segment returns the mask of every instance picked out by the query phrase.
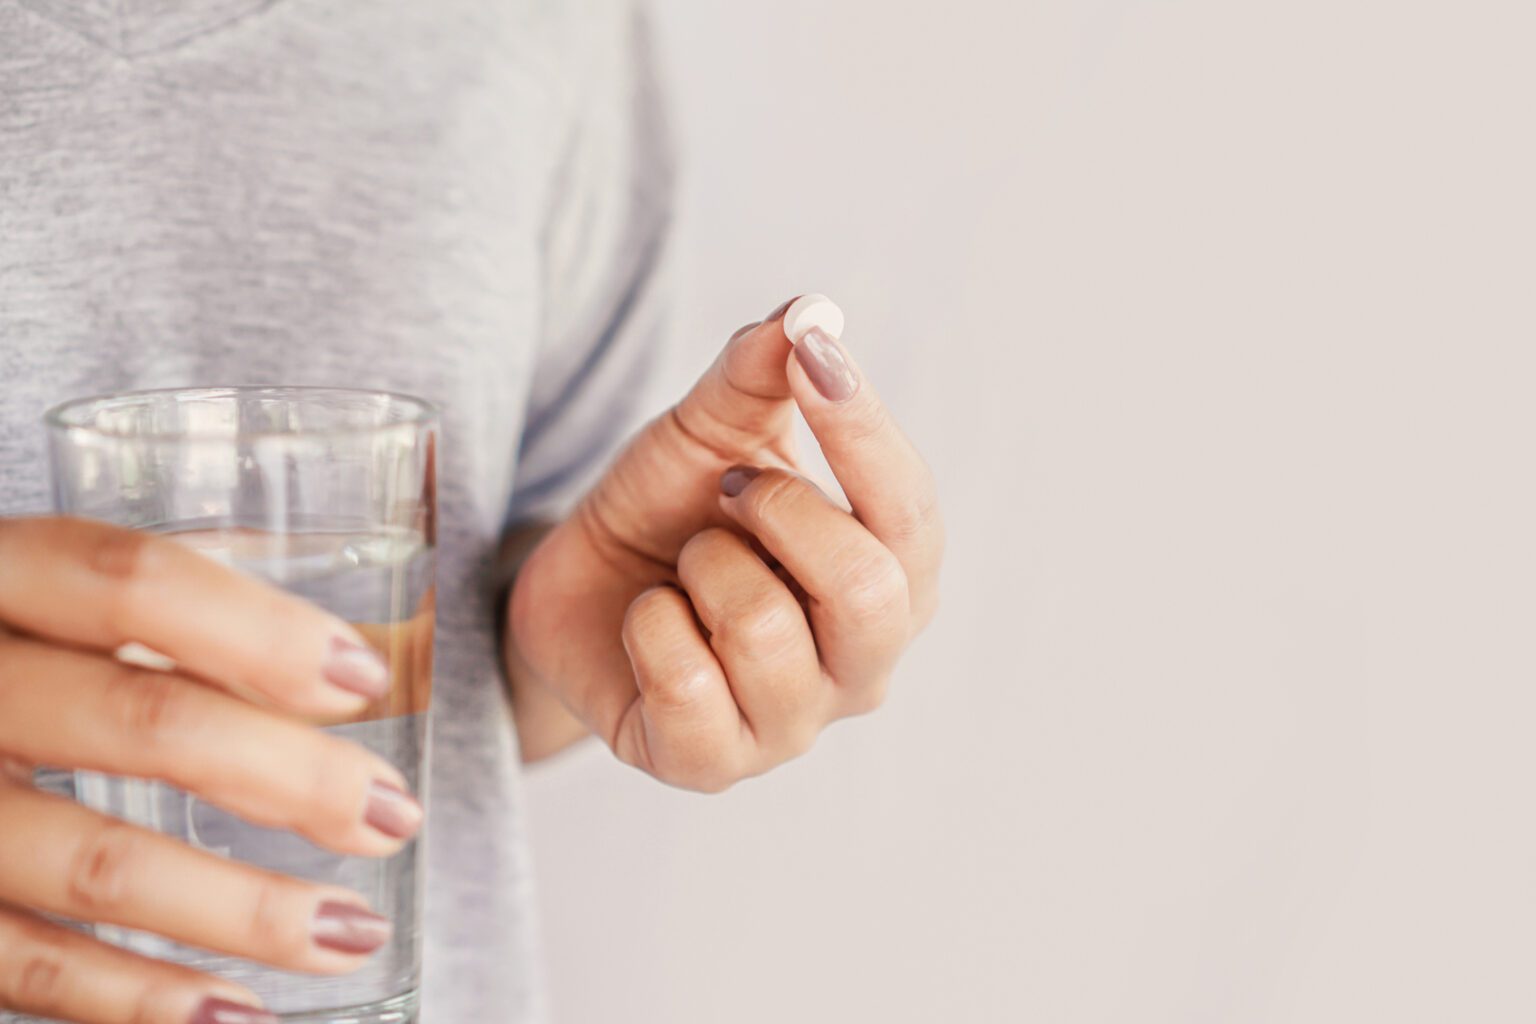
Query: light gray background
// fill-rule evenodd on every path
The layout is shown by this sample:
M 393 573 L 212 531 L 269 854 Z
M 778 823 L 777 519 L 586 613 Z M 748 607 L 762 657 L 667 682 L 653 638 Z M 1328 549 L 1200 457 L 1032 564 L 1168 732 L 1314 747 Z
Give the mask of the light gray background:
M 534 773 L 530 785 L 542 908 L 560 1020 L 680 1024 L 882 1021 L 1218 1022 L 1527 1021 L 1536 1018 L 1536 831 L 1530 822 L 1536 769 L 1536 495 L 1532 486 L 1536 328 L 1536 67 L 1529 2 L 1150 2 L 697 4 L 671 0 L 661 9 L 687 150 L 683 335 L 691 374 L 737 326 L 799 290 L 826 290 L 849 312 L 848 342 L 937 467 L 953 535 L 940 620 L 912 651 L 881 714 L 834 727 L 805 760 L 715 799 L 669 791 L 589 749 Z

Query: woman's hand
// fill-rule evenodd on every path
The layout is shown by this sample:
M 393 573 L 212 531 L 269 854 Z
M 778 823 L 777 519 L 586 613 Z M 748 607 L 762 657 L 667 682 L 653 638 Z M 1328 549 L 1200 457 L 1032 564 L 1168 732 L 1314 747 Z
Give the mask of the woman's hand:
M 351 716 L 389 686 L 388 669 L 347 624 L 298 599 L 230 570 L 168 539 L 77 519 L 0 520 L 0 838 L 0 1008 L 86 1024 L 246 1024 L 275 1020 L 240 986 L 135 955 L 42 920 L 32 910 L 153 932 L 178 941 L 296 971 L 338 974 L 355 968 L 388 938 L 390 926 L 351 891 L 283 877 L 213 855 L 31 788 L 31 766 L 83 769 L 164 781 L 259 825 L 292 830 L 337 853 L 391 855 L 420 827 L 421 811 L 387 761 L 280 712 L 316 719 Z M 133 641 L 174 660 L 177 671 L 154 671 L 126 664 L 111 653 Z
M 627 762 L 677 786 L 715 792 L 804 752 L 829 721 L 876 708 L 900 653 L 936 610 L 942 531 L 932 475 L 838 341 L 816 328 L 792 346 L 784 331 L 782 306 L 765 321 L 742 328 L 690 394 L 640 434 L 569 520 L 552 531 L 528 558 L 517 577 L 509 609 L 509 667 L 516 691 L 531 684 L 546 689 Z M 851 504 L 850 512 L 800 474 L 792 435 L 795 406 L 802 412 Z

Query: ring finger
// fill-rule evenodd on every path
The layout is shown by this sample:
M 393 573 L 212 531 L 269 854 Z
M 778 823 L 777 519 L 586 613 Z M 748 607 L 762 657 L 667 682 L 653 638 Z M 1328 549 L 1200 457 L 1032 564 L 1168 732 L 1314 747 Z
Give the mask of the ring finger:
M 733 696 L 760 747 L 776 760 L 788 759 L 808 749 L 825 720 L 823 677 L 812 635 L 802 607 L 788 588 L 740 536 L 722 528 L 701 531 L 684 546 L 678 558 L 678 576 L 709 635 L 709 643 L 725 670 Z
M 801 476 L 784 470 L 734 467 L 721 478 L 722 507 L 730 517 L 758 539 L 804 588 L 810 599 L 810 615 L 821 660 L 838 684 L 874 695 L 909 638 L 911 619 L 906 577 L 898 559 L 852 515 L 833 504 L 822 491 Z
M 86 1024 L 277 1024 L 278 1018 L 256 1007 L 253 995 L 237 985 L 173 964 L 136 955 L 20 911 L 0 907 L 0 1009 Z
M 92 812 L 71 801 L 5 782 L 0 785 L 0 821 L 25 822 L 25 827 L 0 829 L 0 900 L 79 920 L 112 924 L 151 932 L 189 944 L 297 971 L 324 974 L 348 972 L 390 938 L 390 924 L 364 907 L 356 895 L 344 889 L 314 885 L 264 871 L 194 849 L 172 839 Z

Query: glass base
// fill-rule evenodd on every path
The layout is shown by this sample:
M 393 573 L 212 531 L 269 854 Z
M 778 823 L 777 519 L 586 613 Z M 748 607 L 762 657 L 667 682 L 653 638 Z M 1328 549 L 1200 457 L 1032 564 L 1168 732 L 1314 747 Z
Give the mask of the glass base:
M 364 1005 L 319 1011 L 310 1011 L 279 1014 L 280 1019 L 286 1024 L 418 1024 L 419 991 L 413 990 L 384 1001 Z
M 310 1011 L 279 1015 L 280 1020 L 288 1024 L 419 1024 L 418 1012 L 419 994 L 414 990 L 378 1003 L 320 1011 Z M 57 1024 L 49 1019 L 18 1015 L 0 1009 L 0 1024 Z

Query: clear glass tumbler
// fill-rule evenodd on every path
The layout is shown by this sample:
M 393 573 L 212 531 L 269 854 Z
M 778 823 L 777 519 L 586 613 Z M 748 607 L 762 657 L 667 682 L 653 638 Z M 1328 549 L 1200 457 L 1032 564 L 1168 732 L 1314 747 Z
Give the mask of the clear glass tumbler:
M 329 388 L 259 387 L 151 391 L 77 400 L 47 413 L 56 511 L 169 535 L 205 554 L 297 594 L 354 623 L 390 662 L 393 691 L 351 719 L 317 724 L 390 759 L 426 803 L 427 719 L 432 673 L 436 412 L 428 403 L 403 395 Z M 415 1020 L 420 961 L 421 872 L 418 841 L 386 860 L 332 854 L 293 834 L 255 826 L 164 784 L 81 771 L 39 780 L 96 809 L 173 836 L 209 851 L 283 873 L 353 888 L 394 923 L 394 940 L 352 975 L 319 978 L 282 971 L 109 926 L 93 926 L 98 938 L 225 977 L 250 987 L 287 1021 L 337 1024 L 396 1024 Z

